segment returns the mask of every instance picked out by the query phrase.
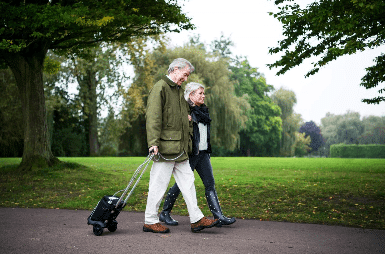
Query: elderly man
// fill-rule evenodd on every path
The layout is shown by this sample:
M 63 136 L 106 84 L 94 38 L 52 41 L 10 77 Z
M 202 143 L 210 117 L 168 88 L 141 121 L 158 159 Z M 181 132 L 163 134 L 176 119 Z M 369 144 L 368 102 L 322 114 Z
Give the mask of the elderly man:
M 154 162 L 150 174 L 149 190 L 145 214 L 145 223 L 143 229 L 144 232 L 165 233 L 171 232 L 168 228 L 159 223 L 158 210 L 163 197 L 167 189 L 172 173 L 182 193 L 188 209 L 191 225 L 192 232 L 197 232 L 205 228 L 211 228 L 217 224 L 219 220 L 212 220 L 205 217 L 197 205 L 196 192 L 194 182 L 194 175 L 189 165 L 188 157 L 189 147 L 191 150 L 190 128 L 191 126 L 188 117 L 189 111 L 189 107 L 187 103 L 184 99 L 184 91 L 181 87 L 181 84 L 188 79 L 189 75 L 195 70 L 190 62 L 182 58 L 178 58 L 171 63 L 168 70 L 168 76 L 164 76 L 161 80 L 157 82 L 151 90 L 148 99 L 146 115 L 146 126 L 149 151 L 159 155 L 159 160 Z

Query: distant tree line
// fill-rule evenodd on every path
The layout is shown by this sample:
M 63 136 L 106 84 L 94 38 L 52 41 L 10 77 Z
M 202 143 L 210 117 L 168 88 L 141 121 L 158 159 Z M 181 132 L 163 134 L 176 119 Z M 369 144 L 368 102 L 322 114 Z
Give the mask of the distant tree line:
M 182 47 L 166 48 L 167 40 L 160 36 L 138 39 L 129 43 L 111 44 L 100 44 L 76 54 L 69 54 L 65 57 L 49 52 L 44 67 L 44 89 L 46 100 L 47 119 L 51 149 L 54 156 L 143 156 L 147 154 L 147 146 L 144 114 L 150 89 L 161 76 L 167 74 L 167 67 L 174 58 L 181 57 L 188 59 L 197 68 L 188 80 L 203 83 L 206 88 L 206 102 L 213 120 L 212 131 L 213 156 L 328 156 L 330 145 L 339 143 L 354 144 L 385 144 L 385 117 L 372 116 L 361 119 L 358 113 L 348 112 L 344 115 L 326 114 L 319 127 L 313 121 L 304 123 L 300 115 L 295 113 L 293 109 L 297 101 L 294 92 L 282 88 L 275 90 L 258 70 L 250 65 L 246 57 L 233 56 L 231 49 L 233 44 L 231 40 L 222 36 L 208 45 L 200 42 L 199 36 L 192 37 L 188 43 Z M 0 74 L 0 88 L 3 92 L 0 96 L 0 157 L 20 157 L 23 153 L 23 120 L 19 96 L 13 75 L 8 69 L 1 69 Z M 128 79 L 122 71 L 123 63 L 129 63 L 134 69 L 135 74 L 128 88 L 121 85 Z M 77 84 L 77 93 L 71 94 L 69 90 L 70 84 Z M 108 111 L 107 117 L 100 117 L 102 111 Z
M 301 126 L 299 132 L 303 133 L 311 138 L 310 148 L 308 154 L 315 156 L 330 156 L 330 147 L 335 144 L 376 144 L 385 145 L 385 116 L 380 117 L 378 116 L 370 116 L 361 118 L 359 113 L 350 111 L 348 111 L 342 115 L 335 115 L 328 112 L 325 117 L 321 119 L 321 124 L 319 128 L 313 121 L 307 122 Z

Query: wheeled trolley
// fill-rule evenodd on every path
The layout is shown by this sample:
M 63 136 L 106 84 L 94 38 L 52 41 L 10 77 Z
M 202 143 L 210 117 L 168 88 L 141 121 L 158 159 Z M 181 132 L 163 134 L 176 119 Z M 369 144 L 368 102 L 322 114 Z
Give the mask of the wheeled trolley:
M 154 155 L 150 153 L 144 162 L 137 168 L 125 189 L 119 191 L 112 195 L 107 195 L 102 198 L 98 203 L 90 215 L 87 220 L 87 225 L 93 225 L 93 233 L 97 236 L 103 235 L 103 229 L 106 228 L 111 232 L 116 231 L 118 222 L 115 220 L 121 211 L 126 205 L 128 199 L 132 194 L 151 161 Z M 124 193 L 119 197 L 116 195 L 121 192 Z M 124 199 L 125 195 L 127 197 Z

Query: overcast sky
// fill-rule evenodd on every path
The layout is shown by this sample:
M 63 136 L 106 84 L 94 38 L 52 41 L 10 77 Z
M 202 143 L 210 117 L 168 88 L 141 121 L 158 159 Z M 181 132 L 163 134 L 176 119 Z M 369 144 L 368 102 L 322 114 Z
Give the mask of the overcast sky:
M 271 11 L 276 12 L 277 9 L 273 1 L 267 0 L 192 0 L 188 1 L 179 1 L 188 17 L 192 18 L 192 23 L 196 26 L 195 30 L 170 35 L 172 45 L 181 46 L 188 41 L 189 36 L 200 34 L 202 42 L 209 44 L 215 39 L 219 39 L 222 32 L 226 37 L 230 37 L 235 44 L 233 51 L 235 55 L 246 56 L 252 67 L 256 67 L 260 73 L 263 73 L 268 84 L 273 85 L 277 90 L 282 87 L 295 92 L 297 100 L 297 104 L 294 109 L 296 113 L 301 114 L 304 121 L 313 121 L 319 125 L 321 119 L 329 112 L 333 114 L 345 114 L 348 110 L 360 113 L 361 117 L 372 115 L 385 116 L 385 103 L 374 105 L 363 104 L 360 99 L 377 97 L 379 87 L 367 90 L 359 85 L 361 78 L 366 73 L 365 68 L 374 65 L 373 58 L 385 50 L 384 46 L 349 56 L 345 56 L 330 63 L 324 67 L 316 74 L 308 78 L 303 77 L 311 69 L 310 60 L 280 76 L 276 76 L 276 69 L 269 70 L 266 64 L 274 62 L 279 59 L 278 55 L 268 55 L 268 47 L 276 47 L 278 40 L 283 38 L 281 24 L 267 13 Z M 306 5 L 310 0 L 295 1 Z

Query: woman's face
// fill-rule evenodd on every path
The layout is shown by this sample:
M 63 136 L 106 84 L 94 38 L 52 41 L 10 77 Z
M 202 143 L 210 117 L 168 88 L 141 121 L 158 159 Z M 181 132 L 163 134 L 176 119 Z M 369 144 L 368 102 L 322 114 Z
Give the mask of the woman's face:
M 191 93 L 190 93 L 189 97 L 190 99 L 195 105 L 200 106 L 203 104 L 204 104 L 205 95 L 204 90 L 201 86 L 200 88 Z

